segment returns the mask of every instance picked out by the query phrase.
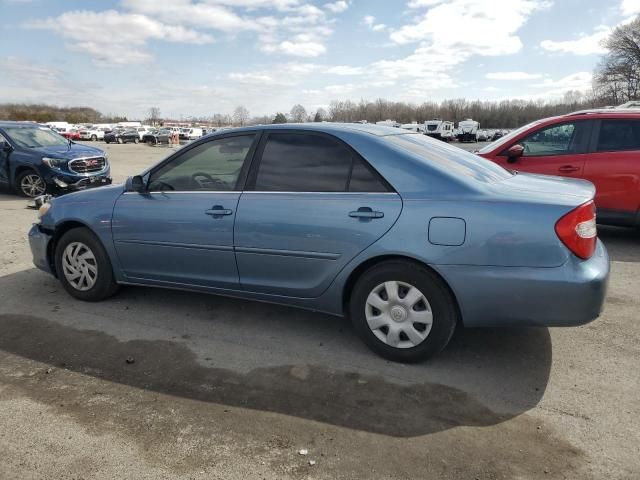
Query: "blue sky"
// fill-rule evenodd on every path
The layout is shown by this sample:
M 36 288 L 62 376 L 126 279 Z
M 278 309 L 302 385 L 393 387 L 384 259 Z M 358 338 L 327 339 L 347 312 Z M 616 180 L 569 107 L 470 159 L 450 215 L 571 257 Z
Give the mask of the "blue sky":
M 43 102 L 59 105 L 88 105 L 106 113 L 143 117 L 151 106 L 159 106 L 163 115 L 174 118 L 229 113 L 238 105 L 245 105 L 253 116 L 285 111 L 300 102 L 309 112 L 328 105 L 331 100 L 385 99 L 415 102 L 463 97 L 469 99 L 558 98 L 567 90 L 589 90 L 592 70 L 603 52 L 600 42 L 612 28 L 640 14 L 640 0 L 425 0 L 386 1 L 344 0 L 333 1 L 269 0 L 0 0 L 0 73 L 0 102 Z

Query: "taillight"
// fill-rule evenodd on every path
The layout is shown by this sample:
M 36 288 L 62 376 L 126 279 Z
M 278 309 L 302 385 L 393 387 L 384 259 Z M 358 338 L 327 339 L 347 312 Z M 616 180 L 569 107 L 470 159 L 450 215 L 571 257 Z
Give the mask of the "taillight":
M 555 226 L 555 230 L 559 238 L 567 247 L 573 253 L 580 258 L 587 259 L 591 257 L 595 251 L 597 238 L 596 217 L 596 213 L 595 206 L 593 201 L 589 201 L 571 211 L 558 220 Z

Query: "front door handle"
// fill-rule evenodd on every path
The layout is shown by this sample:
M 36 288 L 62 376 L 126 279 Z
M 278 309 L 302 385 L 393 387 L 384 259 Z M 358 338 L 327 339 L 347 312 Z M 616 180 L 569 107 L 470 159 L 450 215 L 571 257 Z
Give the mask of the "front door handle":
M 367 219 L 384 218 L 384 213 L 380 211 L 374 211 L 369 207 L 360 207 L 357 211 L 353 211 L 349 212 L 349 216 L 353 218 Z
M 558 171 L 562 173 L 570 173 L 575 172 L 579 170 L 579 167 L 576 167 L 572 165 L 565 165 L 558 168 Z
M 226 209 L 222 206 L 220 205 L 216 205 L 212 207 L 212 208 L 205 211 L 205 214 L 212 216 L 215 218 L 220 218 L 218 217 L 230 215 L 234 212 L 230 209 Z

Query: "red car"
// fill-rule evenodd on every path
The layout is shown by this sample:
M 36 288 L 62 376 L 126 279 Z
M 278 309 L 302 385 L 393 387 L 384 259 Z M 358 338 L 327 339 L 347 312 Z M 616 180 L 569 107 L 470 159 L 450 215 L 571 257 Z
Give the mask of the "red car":
M 577 112 L 534 122 L 514 131 L 480 150 L 479 155 L 512 170 L 585 179 L 596 185 L 597 223 L 625 226 L 640 226 L 640 110 L 623 110 L 603 109 Z
M 59 130 L 56 131 L 62 136 L 70 140 L 79 140 L 80 138 L 80 134 L 79 130 L 71 129 L 63 131 Z

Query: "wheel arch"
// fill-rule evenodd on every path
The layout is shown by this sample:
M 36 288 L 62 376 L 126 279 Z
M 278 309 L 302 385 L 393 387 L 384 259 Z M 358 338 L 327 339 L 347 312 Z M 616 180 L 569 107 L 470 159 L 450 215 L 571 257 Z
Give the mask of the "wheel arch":
M 349 275 L 344 285 L 342 293 L 342 304 L 343 312 L 348 312 L 348 306 L 354 286 L 360 277 L 368 270 L 377 265 L 390 261 L 404 261 L 412 263 L 428 270 L 437 276 L 443 283 L 453 298 L 457 311 L 459 324 L 463 325 L 463 320 L 462 311 L 456 294 L 447 281 L 438 270 L 424 262 L 412 257 L 398 254 L 383 255 L 377 256 L 368 259 L 359 264 Z
M 65 233 L 75 228 L 85 228 L 88 230 L 99 239 L 98 235 L 86 224 L 77 220 L 67 220 L 56 225 L 52 233 L 52 237 L 47 247 L 47 260 L 54 276 L 57 278 L 57 274 L 55 266 L 55 250 L 58 242 Z

